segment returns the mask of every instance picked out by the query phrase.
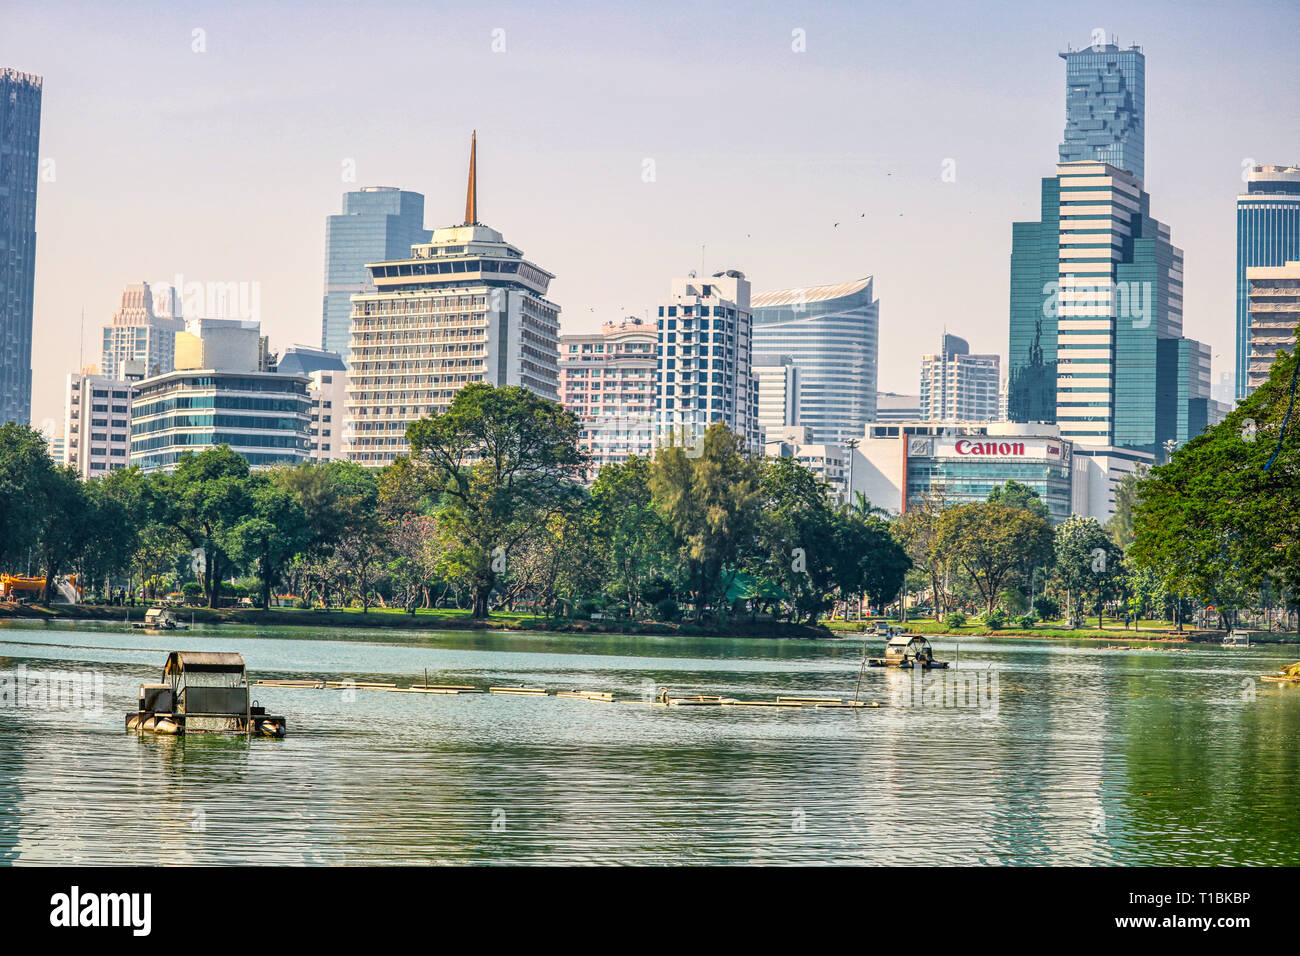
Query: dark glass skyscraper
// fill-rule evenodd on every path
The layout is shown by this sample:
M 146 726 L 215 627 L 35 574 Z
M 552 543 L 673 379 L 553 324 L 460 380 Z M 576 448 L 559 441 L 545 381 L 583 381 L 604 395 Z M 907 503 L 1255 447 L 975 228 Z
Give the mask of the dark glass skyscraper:
M 42 77 L 0 67 L 0 423 L 15 421 L 26 424 L 30 420 L 34 269 L 36 240 L 35 221 Z
M 322 329 L 322 346 L 348 359 L 349 336 L 352 308 L 351 297 L 368 289 L 373 291 L 366 264 L 407 258 L 413 245 L 429 242 L 432 233 L 424 228 L 424 196 L 392 187 L 366 187 L 343 195 L 343 214 L 327 217 L 326 253 Z
M 1066 125 L 1058 156 L 1061 162 L 1088 161 L 1104 162 L 1144 180 L 1145 60 L 1140 48 L 1134 45 L 1122 50 L 1115 44 L 1096 44 L 1085 49 L 1060 53 L 1067 65 Z
M 1253 267 L 1281 267 L 1289 261 L 1300 260 L 1300 167 L 1291 166 L 1257 165 L 1247 172 L 1247 189 L 1237 200 L 1236 318 L 1235 393 L 1239 400 L 1248 394 L 1248 358 L 1250 346 L 1247 269 Z

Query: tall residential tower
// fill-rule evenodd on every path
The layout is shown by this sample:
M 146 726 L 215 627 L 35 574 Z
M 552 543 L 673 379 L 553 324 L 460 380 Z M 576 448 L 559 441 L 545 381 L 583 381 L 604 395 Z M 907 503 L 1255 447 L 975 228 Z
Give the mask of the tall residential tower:
M 1145 118 L 1145 58 L 1137 44 L 1123 50 L 1115 43 L 1098 42 L 1081 50 L 1068 50 L 1060 55 L 1066 62 L 1066 123 L 1058 159 L 1063 163 L 1089 160 L 1106 163 L 1144 180 Z
M 1235 388 L 1237 399 L 1246 398 L 1260 378 L 1250 370 L 1252 343 L 1249 271 L 1256 268 L 1278 269 L 1293 261 L 1300 260 L 1300 166 L 1256 165 L 1246 171 L 1246 192 L 1237 197 L 1236 322 Z
M 28 423 L 30 419 L 32 369 L 31 365 L 36 239 L 35 225 L 42 77 L 0 67 L 0 424 L 11 422 Z

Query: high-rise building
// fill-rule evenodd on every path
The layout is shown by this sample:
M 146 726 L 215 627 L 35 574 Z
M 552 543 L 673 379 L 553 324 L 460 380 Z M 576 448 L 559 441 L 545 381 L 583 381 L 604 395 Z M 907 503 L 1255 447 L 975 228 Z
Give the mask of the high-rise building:
M 35 226 L 42 77 L 0 67 L 0 423 L 15 422 L 26 424 L 30 419 L 31 393 L 31 358 L 36 240 Z
M 670 297 L 658 306 L 658 383 L 657 444 L 693 444 L 713 422 L 723 422 L 752 451 L 760 450 L 757 423 L 757 386 L 752 374 L 751 297 L 749 281 L 738 270 L 723 270 L 706 279 L 693 276 L 672 280 Z
M 266 342 L 256 322 L 231 319 L 193 319 L 177 337 L 175 370 L 139 381 L 132 401 L 130 463 L 147 472 L 174 469 L 182 454 L 225 445 L 246 458 L 252 467 L 302 463 L 310 454 L 310 400 L 307 376 L 280 373 L 271 369 Z
M 1277 268 L 1300 259 L 1300 166 L 1256 165 L 1246 171 L 1246 192 L 1237 198 L 1236 318 L 1236 358 L 1235 369 L 1236 399 L 1245 398 L 1253 388 L 1249 368 L 1252 352 L 1248 270 L 1257 267 Z
M 1297 339 L 1297 327 L 1300 322 L 1300 261 L 1290 261 L 1279 267 L 1252 267 L 1247 270 L 1247 278 L 1249 350 L 1246 367 L 1246 394 L 1250 393 L 1267 381 L 1279 348 L 1294 352 Z
M 404 433 L 411 422 L 446 409 L 463 386 L 475 382 L 526 387 L 543 398 L 558 402 L 558 306 L 544 298 L 553 275 L 529 261 L 497 231 L 478 222 L 475 148 L 472 144 L 465 221 L 459 225 L 435 229 L 429 242 L 414 244 L 402 259 L 373 263 L 369 268 L 375 290 L 353 296 L 347 405 L 352 435 L 344 448 L 348 458 L 370 466 L 380 466 L 410 451 Z
M 322 322 L 322 346 L 347 358 L 352 310 L 351 296 L 373 288 L 369 282 L 368 263 L 405 259 L 414 245 L 429 241 L 431 233 L 424 228 L 424 198 L 421 194 L 392 187 L 365 187 L 343 194 L 343 214 L 327 216 L 326 236 L 325 285 Z
M 945 333 L 942 339 L 940 352 L 922 355 L 920 387 L 921 421 L 956 421 L 977 422 L 998 420 L 1000 365 L 1000 356 L 996 354 L 971 354 L 967 340 Z
M 767 435 L 774 435 L 783 429 L 800 426 L 799 401 L 799 369 L 789 355 L 754 355 L 753 373 L 757 383 L 757 426 Z
M 111 379 L 120 379 L 124 362 L 142 362 L 149 376 L 171 371 L 174 367 L 176 334 L 186 329 L 177 307 L 167 316 L 156 315 L 154 308 L 158 297 L 147 282 L 135 282 L 127 285 L 122 294 L 119 309 L 103 329 L 100 372 Z M 174 291 L 169 286 L 165 300 L 178 307 Z
M 1075 441 L 1078 454 L 1087 454 L 1090 447 L 1114 447 L 1159 457 L 1168 439 L 1181 440 L 1167 426 L 1178 417 L 1158 416 L 1159 399 L 1188 389 L 1179 376 L 1194 366 L 1177 361 L 1178 349 L 1158 349 L 1158 341 L 1182 338 L 1182 251 L 1172 244 L 1168 227 L 1149 216 L 1149 197 L 1134 176 L 1102 163 L 1060 163 L 1057 176 L 1043 181 L 1043 203 L 1049 209 L 1038 229 L 1012 229 L 1009 419 L 1059 423 L 1062 437 Z M 1047 244 L 1045 234 L 1048 225 L 1057 227 L 1056 243 Z
M 886 392 L 880 392 L 877 397 L 877 411 L 876 422 L 881 423 L 916 422 L 920 420 L 920 396 Z
M 93 373 L 93 366 L 89 366 L 80 373 L 69 373 L 65 394 L 64 457 L 58 462 L 76 469 L 83 478 L 94 478 L 128 466 L 131 442 L 131 405 L 136 385 L 143 377 L 143 363 L 129 361 L 122 364 L 122 378 Z
M 292 345 L 279 355 L 275 370 L 281 374 L 304 376 L 309 379 L 308 394 L 311 401 L 310 458 L 314 461 L 342 460 L 344 436 L 348 426 L 346 406 L 347 371 L 340 355 L 327 350 L 301 345 Z
M 1121 50 L 1116 43 L 1098 42 L 1082 50 L 1068 50 L 1060 55 L 1066 62 L 1066 124 L 1058 158 L 1063 163 L 1083 161 L 1104 162 L 1128 173 L 1140 181 L 1144 179 L 1145 81 L 1145 59 L 1137 44 Z
M 873 293 L 873 278 L 867 277 L 853 282 L 759 293 L 752 298 L 754 355 L 788 355 L 798 370 L 799 424 L 807 427 L 813 442 L 840 442 L 861 435 L 864 423 L 875 420 L 878 373 L 879 303 Z
M 634 316 L 618 322 L 605 322 L 599 332 L 560 334 L 559 389 L 561 403 L 578 417 L 581 424 L 579 446 L 591 457 L 591 476 L 606 464 L 624 462 L 631 455 L 650 458 L 654 448 L 655 389 L 657 380 L 656 327 Z

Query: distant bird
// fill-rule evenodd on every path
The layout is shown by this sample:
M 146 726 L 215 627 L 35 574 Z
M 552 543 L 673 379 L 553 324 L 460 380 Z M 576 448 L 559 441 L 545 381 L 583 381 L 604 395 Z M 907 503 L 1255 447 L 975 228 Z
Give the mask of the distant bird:
M 837 221 L 835 224 L 834 222 L 833 228 L 838 228 L 839 224 Z

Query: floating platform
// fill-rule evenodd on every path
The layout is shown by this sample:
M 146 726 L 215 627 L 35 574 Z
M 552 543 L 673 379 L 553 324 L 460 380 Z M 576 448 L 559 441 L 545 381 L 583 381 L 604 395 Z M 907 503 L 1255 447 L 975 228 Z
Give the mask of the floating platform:
M 251 698 L 243 657 L 237 653 L 171 652 L 165 665 L 161 683 L 141 685 L 137 711 L 125 714 L 125 730 L 178 736 L 193 733 L 220 733 L 283 738 L 288 730 L 284 716 L 270 715 Z

